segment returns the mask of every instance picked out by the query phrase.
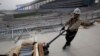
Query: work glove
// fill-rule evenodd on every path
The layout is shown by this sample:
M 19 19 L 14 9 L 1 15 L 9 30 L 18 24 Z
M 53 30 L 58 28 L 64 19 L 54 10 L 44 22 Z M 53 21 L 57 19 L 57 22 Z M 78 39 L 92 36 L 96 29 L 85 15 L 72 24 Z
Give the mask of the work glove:
M 65 26 L 61 28 L 61 30 L 65 30 Z

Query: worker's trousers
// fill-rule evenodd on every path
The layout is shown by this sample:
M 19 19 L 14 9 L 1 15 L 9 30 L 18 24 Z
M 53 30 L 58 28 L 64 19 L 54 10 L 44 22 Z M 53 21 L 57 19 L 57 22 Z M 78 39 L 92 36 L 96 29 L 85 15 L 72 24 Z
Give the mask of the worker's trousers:
M 65 38 L 66 40 L 66 44 L 64 45 L 70 45 L 71 42 L 74 38 L 78 30 L 73 31 L 69 30 L 65 30 L 67 31 Z

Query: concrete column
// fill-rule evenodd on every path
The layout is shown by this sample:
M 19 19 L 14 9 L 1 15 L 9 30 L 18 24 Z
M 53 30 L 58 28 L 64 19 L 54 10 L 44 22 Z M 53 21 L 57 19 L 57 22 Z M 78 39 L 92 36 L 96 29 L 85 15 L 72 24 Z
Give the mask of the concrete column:
M 35 10 L 36 6 L 34 3 L 34 8 Z
M 23 8 L 21 9 L 24 10 L 25 10 L 26 7 L 25 7 Z
M 12 40 L 13 38 L 13 28 L 12 30 Z
M 32 5 L 31 4 L 30 9 L 32 9 Z
M 27 10 L 30 10 L 30 6 L 29 7 L 28 5 Z
M 42 5 L 45 4 L 45 0 L 44 2 L 43 0 Z
M 33 9 L 35 9 L 35 3 L 33 6 Z
M 42 2 L 40 2 L 40 7 L 42 4 Z
M 37 9 L 37 4 L 35 4 L 35 9 Z
M 27 8 L 27 10 L 29 10 L 29 6 L 25 8 Z
M 31 7 L 31 9 L 34 9 L 34 3 Z
M 39 7 L 39 3 L 37 3 L 37 10 Z
M 38 2 L 36 5 L 36 9 L 38 9 Z

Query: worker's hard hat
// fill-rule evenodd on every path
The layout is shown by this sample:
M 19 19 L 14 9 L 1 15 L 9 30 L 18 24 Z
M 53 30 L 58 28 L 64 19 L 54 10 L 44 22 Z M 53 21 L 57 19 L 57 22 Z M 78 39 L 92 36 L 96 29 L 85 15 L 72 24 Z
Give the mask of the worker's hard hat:
M 81 10 L 79 8 L 75 8 L 77 9 L 74 9 L 73 13 L 77 14 L 81 14 Z

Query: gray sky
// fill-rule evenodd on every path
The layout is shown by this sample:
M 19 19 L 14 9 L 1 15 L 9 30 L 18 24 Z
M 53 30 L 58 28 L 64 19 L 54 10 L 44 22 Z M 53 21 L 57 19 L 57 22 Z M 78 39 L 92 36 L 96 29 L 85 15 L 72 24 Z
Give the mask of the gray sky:
M 11 10 L 16 9 L 16 5 L 21 4 L 27 3 L 35 0 L 0 0 L 0 10 Z

